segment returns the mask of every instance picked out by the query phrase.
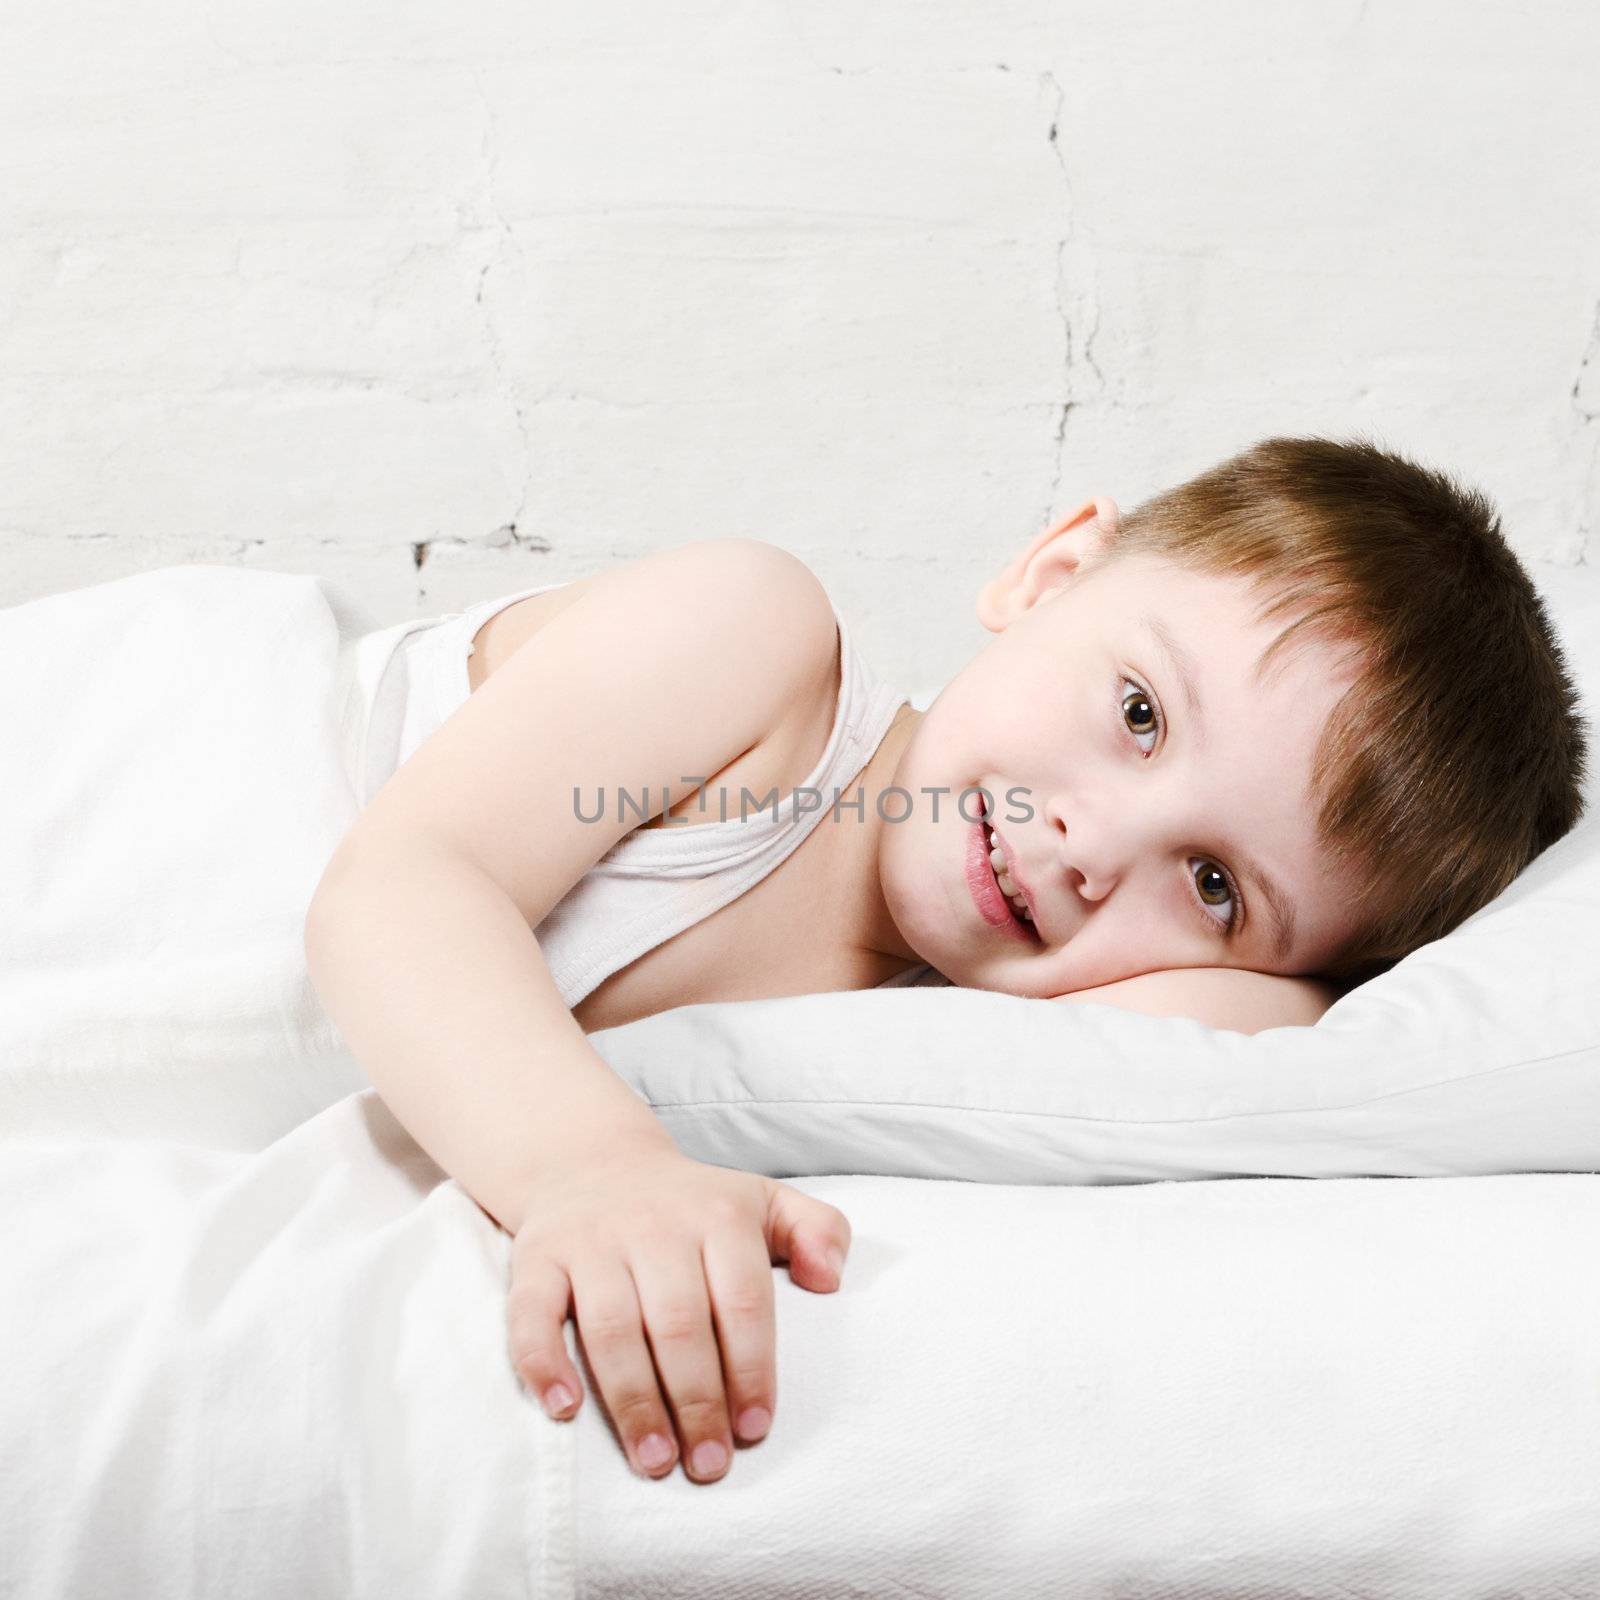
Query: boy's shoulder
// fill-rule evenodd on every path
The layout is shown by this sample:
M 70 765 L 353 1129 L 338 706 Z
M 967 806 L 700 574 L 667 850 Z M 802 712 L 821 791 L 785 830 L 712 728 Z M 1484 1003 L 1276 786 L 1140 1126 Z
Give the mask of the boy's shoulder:
M 768 595 L 779 597 L 795 608 L 798 614 L 814 622 L 821 616 L 833 619 L 833 605 L 823 584 L 806 562 L 784 547 L 754 537 L 726 537 L 697 541 L 666 553 L 668 557 L 681 557 L 686 564 L 706 562 L 723 574 L 739 593 L 755 585 Z
M 711 657 L 725 665 L 743 658 L 751 668 L 777 672 L 790 686 L 791 700 L 809 701 L 816 692 L 831 707 L 838 682 L 838 619 L 833 603 L 820 579 L 802 559 L 780 546 L 756 538 L 732 537 L 697 541 L 649 559 L 660 560 L 665 602 L 706 635 Z
M 810 627 L 825 634 L 824 619 L 832 625 L 833 605 L 819 578 L 801 558 L 776 544 L 753 537 L 729 536 L 695 540 L 644 556 L 623 565 L 649 575 L 663 602 L 707 622 L 720 613 L 739 620 L 757 616 L 765 622 L 780 622 L 783 635 Z
M 776 545 L 754 538 L 728 537 L 694 541 L 613 566 L 523 598 L 495 613 L 478 631 L 468 663 L 469 685 L 475 692 L 551 622 L 597 589 L 606 615 L 605 596 L 614 592 L 624 610 L 608 613 L 626 631 L 630 607 L 636 624 L 641 603 L 666 615 L 676 626 L 703 640 L 707 670 L 717 670 L 740 656 L 751 669 L 777 661 L 798 669 L 800 681 L 824 676 L 832 655 L 836 624 L 833 606 L 820 581 L 801 559 Z M 631 571 L 649 577 L 642 591 L 635 580 L 617 581 Z M 754 655 L 757 646 L 771 655 Z

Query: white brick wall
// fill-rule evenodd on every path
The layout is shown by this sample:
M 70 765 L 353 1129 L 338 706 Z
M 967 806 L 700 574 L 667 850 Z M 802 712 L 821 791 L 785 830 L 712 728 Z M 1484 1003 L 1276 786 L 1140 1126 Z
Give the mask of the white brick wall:
M 1049 518 L 1096 491 L 1130 505 L 1270 432 L 1361 430 L 1482 484 L 1525 555 L 1581 561 L 1600 517 L 1600 118 L 1594 90 L 1600 15 L 1573 0 L 1484 8 L 1424 0 L 1365 0 L 1337 8 L 1241 0 L 1203 6 L 1137 0 L 630 0 L 123 0 L 0 5 L 0 574 L 4 603 L 183 560 L 322 572 L 352 587 L 379 620 L 435 613 L 705 534 L 766 536 L 809 561 L 850 616 L 874 665 L 908 685 L 947 677 L 981 641 L 972 592 Z

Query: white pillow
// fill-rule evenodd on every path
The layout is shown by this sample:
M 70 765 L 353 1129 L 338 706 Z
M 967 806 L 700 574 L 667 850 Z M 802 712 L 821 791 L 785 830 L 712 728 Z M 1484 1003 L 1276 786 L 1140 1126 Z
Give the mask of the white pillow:
M 302 948 L 304 912 L 325 864 L 359 810 L 343 762 L 353 648 L 373 624 L 336 586 L 309 576 L 195 564 L 145 572 L 0 609 L 0 796 L 0 1135 L 182 1138 L 212 1148 L 257 1149 L 365 1081 L 310 987 Z
M 1600 1170 L 1600 812 L 1592 769 L 1586 819 L 1462 926 L 1345 996 L 1312 1028 L 1281 1028 L 1249 1036 L 1182 1020 L 956 988 L 876 990 L 683 1007 L 592 1036 L 596 1048 L 653 1107 L 688 1155 L 773 1176 L 867 1173 L 1008 1183 L 1117 1182 L 1256 1174 L 1317 1177 Z M 1600 575 L 1589 568 L 1533 568 L 1592 712 L 1600 697 Z

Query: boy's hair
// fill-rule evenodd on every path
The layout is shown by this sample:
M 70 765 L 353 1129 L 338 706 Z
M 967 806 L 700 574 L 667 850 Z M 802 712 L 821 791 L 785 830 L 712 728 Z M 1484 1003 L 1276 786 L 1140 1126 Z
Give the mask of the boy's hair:
M 1581 814 L 1587 740 L 1571 679 L 1540 597 L 1501 534 L 1498 514 L 1484 495 L 1367 441 L 1278 437 L 1263 441 L 1124 516 L 1108 544 L 1107 556 L 1150 552 L 1207 573 L 1245 576 L 1267 593 L 1262 618 L 1299 613 L 1267 648 L 1262 667 L 1299 631 L 1356 647 L 1358 676 L 1336 705 L 1319 742 L 1312 777 L 1321 840 L 1349 864 L 1360 929 L 1321 970 L 1336 981 L 1360 982 L 1449 931 L 1500 893 L 1533 858 L 1572 828 Z

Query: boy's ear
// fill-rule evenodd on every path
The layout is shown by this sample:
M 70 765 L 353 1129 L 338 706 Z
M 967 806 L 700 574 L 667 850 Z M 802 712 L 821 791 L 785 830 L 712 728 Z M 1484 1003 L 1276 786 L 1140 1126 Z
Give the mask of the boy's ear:
M 1080 505 L 1057 524 L 1036 537 L 1030 545 L 980 591 L 976 606 L 978 619 L 988 631 L 999 632 L 1042 599 L 1066 585 L 1085 562 L 1104 551 L 1117 526 L 1119 511 L 1114 501 L 1102 495 Z

